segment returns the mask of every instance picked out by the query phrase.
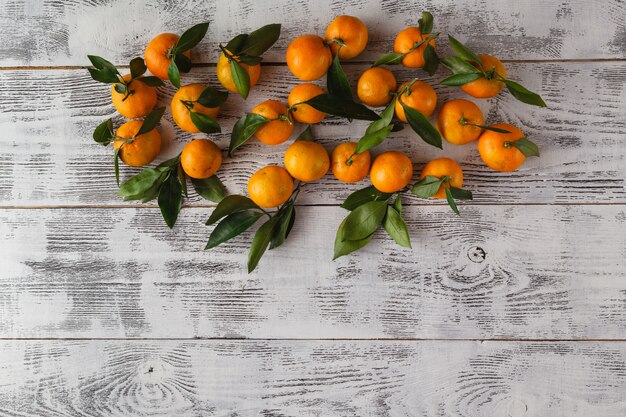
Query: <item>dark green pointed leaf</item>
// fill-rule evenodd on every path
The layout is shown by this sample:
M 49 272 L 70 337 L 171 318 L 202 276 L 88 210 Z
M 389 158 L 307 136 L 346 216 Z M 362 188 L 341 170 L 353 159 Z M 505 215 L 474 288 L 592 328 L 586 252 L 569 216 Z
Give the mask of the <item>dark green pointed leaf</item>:
M 114 73 L 107 70 L 100 70 L 89 68 L 88 70 L 92 78 L 96 81 L 109 84 L 114 83 L 119 83 L 120 79 L 117 73 Z
M 314 139 L 314 134 L 313 136 L 311 125 L 308 125 L 300 134 L 296 139 L 296 141 L 302 140 L 307 141 L 313 141 Z
M 178 154 L 178 155 L 161 163 L 156 167 L 158 168 L 170 168 L 174 167 L 179 164 L 181 154 Z
M 251 138 L 252 136 L 260 127 L 269 122 L 269 119 L 257 114 L 249 113 L 239 119 L 233 128 L 231 135 L 231 139 L 229 149 L 229 155 L 233 155 L 234 151 Z
M 439 66 L 440 61 L 438 56 L 435 50 L 431 44 L 427 44 L 425 48 L 423 53 L 424 63 L 423 69 L 431 76 L 435 74 Z
M 229 62 L 230 67 L 233 80 L 238 92 L 242 98 L 247 99 L 249 93 L 250 85 L 250 81 L 249 76 L 246 70 L 234 59 L 230 59 Z
M 220 203 L 225 197 L 225 187 L 221 181 L 215 174 L 210 177 L 205 179 L 199 179 L 191 178 L 192 185 L 197 193 L 199 195 L 205 199 L 216 203 Z
M 381 114 L 379 119 L 374 121 L 370 124 L 366 130 L 366 135 L 372 133 L 390 125 L 392 121 L 394 115 L 395 109 L 396 98 L 394 97 Z
M 221 128 L 217 122 L 209 116 L 201 113 L 190 111 L 190 117 L 195 126 L 202 132 L 209 134 L 221 132 Z
M 205 250 L 218 246 L 220 244 L 237 236 L 245 231 L 258 221 L 258 219 L 264 215 L 263 213 L 255 211 L 245 210 L 247 211 L 241 211 L 230 214 L 219 223 L 217 225 L 212 232 L 206 245 Z
M 475 63 L 482 67 L 482 62 L 480 58 L 472 51 L 452 36 L 448 35 L 449 42 L 452 49 L 457 53 L 459 57 L 467 61 Z
M 187 199 L 188 197 L 187 178 L 185 174 L 184 170 L 180 164 L 177 167 L 177 172 L 178 178 L 182 188 L 182 193 Z
M 358 154 L 370 149 L 381 144 L 389 135 L 393 127 L 394 126 L 389 125 L 377 131 L 369 133 L 360 138 L 355 149 L 354 153 Z
M 387 206 L 387 212 L 383 224 L 384 228 L 397 244 L 403 247 L 411 248 L 410 238 L 406 224 L 397 210 L 391 206 Z
M 473 198 L 471 191 L 462 189 L 457 187 L 450 186 L 449 188 L 451 194 L 454 199 L 461 200 L 472 200 Z
M 94 141 L 101 144 L 105 146 L 109 145 L 114 139 L 113 124 L 112 119 L 108 119 L 97 126 L 93 133 L 93 137 Z
M 256 232 L 251 245 L 248 260 L 248 273 L 251 273 L 256 267 L 262 256 L 266 250 L 270 242 L 275 228 L 278 221 L 278 217 L 273 217 L 262 225 Z
M 420 32 L 422 35 L 429 34 L 432 32 L 433 24 L 433 18 L 432 14 L 426 11 L 422 12 L 422 17 L 418 21 Z
M 362 104 L 333 95 L 329 94 L 322 94 L 312 98 L 305 102 L 307 104 L 322 112 L 349 119 L 368 120 L 372 121 L 377 120 L 380 118 L 377 114 Z
M 121 146 L 114 150 L 114 170 L 116 182 L 119 188 L 120 183 L 119 178 L 119 162 L 120 156 L 119 158 L 119 153 L 121 149 L 124 144 L 121 145 Z
M 260 209 L 250 198 L 240 195 L 230 195 L 225 197 L 224 197 L 213 211 L 206 223 L 208 225 L 212 224 L 219 220 L 223 217 L 233 213 L 251 209 Z
M 333 260 L 353 252 L 365 246 L 371 241 L 373 234 L 371 234 L 363 239 L 354 241 L 355 240 L 342 240 L 342 236 L 344 235 L 344 228 L 346 220 L 345 218 L 340 225 L 337 231 L 335 240 L 334 245 L 334 251 Z
M 130 61 L 130 66 L 131 78 L 134 79 L 138 78 L 146 72 L 147 68 L 144 61 L 142 57 L 136 57 Z
M 228 92 L 221 91 L 216 89 L 212 87 L 206 87 L 198 98 L 197 103 L 210 108 L 218 107 L 224 103 L 228 97 Z
M 183 197 L 182 196 L 182 187 L 178 177 L 172 172 L 163 183 L 160 189 L 158 197 L 158 204 L 162 215 L 166 223 L 170 229 L 174 226 L 182 206 Z
M 352 92 L 346 75 L 342 67 L 339 57 L 339 53 L 336 53 L 327 74 L 327 89 L 330 94 L 350 100 L 352 100 Z
M 117 193 L 122 197 L 124 201 L 135 200 L 144 200 L 151 195 L 151 190 L 162 183 L 164 181 L 168 171 L 163 168 L 145 168 L 139 173 L 135 175 L 123 183 Z
M 180 73 L 178 68 L 174 59 L 172 59 L 168 68 L 168 77 L 170 81 L 176 88 L 180 88 Z
M 141 126 L 139 130 L 136 135 L 137 136 L 151 131 L 157 126 L 165 111 L 165 107 L 160 107 L 155 109 L 145 117 Z
M 137 80 L 149 86 L 154 87 L 160 87 L 165 86 L 165 83 L 159 78 L 155 76 L 143 76 L 137 79 Z
M 281 24 L 270 24 L 262 27 L 248 34 L 248 35 L 244 40 L 242 45 L 237 54 L 245 54 L 253 56 L 260 56 L 270 48 L 273 46 L 280 36 L 281 30 Z
M 494 132 L 507 134 L 511 133 L 511 132 L 504 129 L 497 128 L 490 126 L 478 125 L 474 125 L 482 129 L 492 131 Z
M 411 128 L 427 143 L 438 148 L 442 149 L 442 141 L 440 133 L 435 128 L 428 120 L 426 117 L 416 110 L 401 103 L 403 108 L 408 122 Z
M 115 91 L 120 94 L 125 94 L 127 90 L 127 85 L 122 83 L 116 83 L 114 86 Z
M 455 56 L 449 56 L 441 59 L 440 62 L 455 74 L 459 74 L 480 73 L 480 70 L 468 62 L 459 57 Z
M 541 97 L 537 94 L 532 92 L 521 85 L 513 81 L 509 80 L 502 81 L 506 84 L 509 91 L 516 99 L 527 104 L 533 105 L 541 107 L 546 107 L 546 104 Z
M 347 210 L 351 211 L 364 204 L 368 202 L 375 201 L 385 201 L 389 199 L 392 194 L 384 193 L 378 190 L 373 186 L 369 186 L 362 189 L 357 190 L 349 195 L 341 206 L 343 208 Z
M 283 244 L 286 239 L 289 228 L 295 210 L 294 206 L 293 201 L 283 207 L 283 208 L 278 216 L 278 221 L 273 233 L 270 244 L 269 249 L 273 249 Z
M 175 53 L 179 53 L 184 52 L 191 49 L 197 45 L 205 36 L 209 26 L 208 22 L 195 25 L 184 32 L 176 44 L 173 49 Z
M 296 213 L 295 206 L 293 212 L 292 210 L 292 214 L 290 217 L 285 236 L 285 239 L 287 239 L 295 223 Z
M 234 55 L 238 55 L 240 52 L 240 50 L 243 46 L 248 36 L 248 34 L 239 34 L 232 39 L 228 42 L 225 48 L 226 49 L 231 53 Z
M 102 70 L 107 71 L 114 74 L 119 74 L 117 68 L 109 61 L 101 57 L 92 55 L 88 55 L 88 58 L 94 67 L 98 70 Z
M 523 156 L 529 157 L 534 156 L 539 157 L 540 153 L 537 145 L 533 142 L 525 138 L 523 138 L 518 140 L 510 143 L 515 147 L 521 151 L 525 155 Z
M 405 54 L 398 53 L 394 52 L 390 52 L 382 55 L 372 64 L 372 67 L 383 65 L 396 65 L 401 63 L 405 55 Z
M 461 215 L 456 204 L 454 200 L 454 198 L 449 188 L 446 187 L 445 190 L 446 198 L 449 205 L 452 209 L 457 215 Z
M 249 55 L 240 55 L 237 57 L 237 61 L 242 64 L 246 64 L 252 66 L 257 65 L 261 63 L 263 59 L 262 57 L 253 56 Z
M 398 212 L 400 214 L 402 214 L 403 210 L 401 195 L 397 195 L 396 199 L 393 206 Z
M 458 87 L 464 85 L 468 83 L 476 80 L 482 77 L 482 75 L 478 73 L 459 73 L 461 74 L 456 74 L 449 77 L 441 81 L 441 84 L 452 87 Z
M 436 194 L 445 179 L 432 176 L 426 176 L 417 183 L 412 187 L 411 192 L 415 195 L 420 198 L 429 198 Z
M 361 240 L 372 234 L 382 222 L 386 212 L 387 200 L 382 201 L 372 201 L 361 205 L 354 209 L 347 217 L 343 229 L 344 233 L 342 237 L 345 240 Z
M 186 73 L 190 71 L 192 67 L 192 64 L 191 59 L 181 53 L 174 55 L 174 60 L 179 72 Z

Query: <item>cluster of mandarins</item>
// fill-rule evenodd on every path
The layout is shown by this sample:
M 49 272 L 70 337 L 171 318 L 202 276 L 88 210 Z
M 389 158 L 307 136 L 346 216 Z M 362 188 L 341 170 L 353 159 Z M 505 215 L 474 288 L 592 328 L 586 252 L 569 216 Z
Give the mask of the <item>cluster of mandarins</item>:
M 148 168 L 123 183 L 119 192 L 124 198 L 146 201 L 157 198 L 167 224 L 172 227 L 180 210 L 188 176 L 199 195 L 219 203 L 206 224 L 218 223 L 211 234 L 206 248 L 212 248 L 245 231 L 265 215 L 269 218 L 254 235 L 248 265 L 249 271 L 253 270 L 267 247 L 277 247 L 286 240 L 295 218 L 295 199 L 302 184 L 320 179 L 331 169 L 335 177 L 342 182 L 355 183 L 370 175 L 372 186 L 353 193 L 342 206 L 351 211 L 339 228 L 335 244 L 335 258 L 363 247 L 380 225 L 402 246 L 411 246 L 403 218 L 400 192 L 406 191 L 413 174 L 413 163 L 407 155 L 399 151 L 382 152 L 373 161 L 369 151 L 406 123 L 427 143 L 441 148 L 441 137 L 457 146 L 478 140 L 478 151 L 486 165 L 497 171 L 513 171 L 521 165 L 527 156 L 538 156 L 538 149 L 518 128 L 510 124 L 485 125 L 483 113 L 473 101 L 458 99 L 443 103 L 436 120 L 436 128 L 428 121 L 437 107 L 437 94 L 430 84 L 417 78 L 398 84 L 395 75 L 382 65 L 402 65 L 408 68 L 421 68 L 432 75 L 441 63 L 453 73 L 441 84 L 458 87 L 474 98 L 494 97 L 506 86 L 514 97 L 528 104 L 546 106 L 539 96 L 507 78 L 503 64 L 495 57 L 476 54 L 450 36 L 450 44 L 456 55 L 439 59 L 435 51 L 438 34 L 432 32 L 433 21 L 431 13 L 424 12 L 417 27 L 407 27 L 396 36 L 393 52 L 383 55 L 358 78 L 356 102 L 340 61 L 355 58 L 364 51 L 368 42 L 368 29 L 362 21 L 352 16 L 339 16 L 330 23 L 323 37 L 310 34 L 302 35 L 289 42 L 285 60 L 292 74 L 304 82 L 291 89 L 287 106 L 276 100 L 267 100 L 259 104 L 237 122 L 231 133 L 230 156 L 253 136 L 269 146 L 284 143 L 292 136 L 295 122 L 309 125 L 285 151 L 284 167 L 269 165 L 254 173 L 248 181 L 248 197 L 235 195 L 224 196 L 223 187 L 215 175 L 222 163 L 222 152 L 210 139 L 194 139 L 185 146 L 180 155 L 153 168 Z M 168 79 L 178 89 L 170 103 L 171 115 L 177 126 L 185 132 L 210 134 L 221 131 L 217 119 L 220 105 L 227 99 L 228 93 L 200 84 L 180 85 L 180 73 L 191 69 L 190 49 L 200 42 L 209 27 L 206 23 L 192 27 L 182 35 L 160 34 L 148 44 L 144 56 L 131 61 L 129 74 L 122 76 L 112 64 L 102 58 L 90 56 L 94 69 L 90 69 L 93 79 L 112 84 L 112 103 L 123 116 L 133 119 L 113 132 L 111 119 L 100 125 L 94 133 L 94 140 L 104 145 L 114 143 L 116 170 L 118 156 L 126 165 L 143 166 L 153 161 L 160 151 L 160 137 L 155 128 L 165 108 L 155 109 L 157 100 L 156 88 Z M 273 45 L 280 35 L 280 25 L 273 24 L 231 39 L 221 50 L 216 70 L 218 80 L 225 89 L 246 99 L 250 90 L 260 79 L 262 54 Z M 453 210 L 458 213 L 454 199 L 471 199 L 471 193 L 461 189 L 464 175 L 458 163 L 448 158 L 438 158 L 427 163 L 410 191 L 418 197 L 446 198 Z M 322 121 L 328 115 L 372 121 L 359 141 L 339 144 L 329 155 L 325 148 L 314 141 L 310 126 Z M 326 75 L 328 92 L 312 82 Z M 384 107 L 378 115 L 370 107 Z M 276 207 L 274 214 L 265 210 Z M 149 69 L 153 76 L 144 76 Z

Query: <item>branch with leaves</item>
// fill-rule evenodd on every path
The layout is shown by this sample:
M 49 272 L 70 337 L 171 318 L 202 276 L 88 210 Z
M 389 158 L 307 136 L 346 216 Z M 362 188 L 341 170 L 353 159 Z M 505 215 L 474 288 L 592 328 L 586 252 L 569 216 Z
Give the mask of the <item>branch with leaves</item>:
M 188 73 L 191 69 L 192 63 L 189 57 L 185 56 L 185 52 L 189 51 L 198 44 L 205 37 L 210 23 L 206 22 L 195 25 L 184 32 L 179 39 L 166 53 L 166 58 L 171 59 L 168 69 L 168 77 L 170 81 L 176 88 L 180 88 L 180 73 Z
M 192 122 L 199 131 L 209 134 L 216 133 L 221 133 L 221 128 L 217 121 L 210 116 L 206 114 L 194 111 L 194 105 L 197 104 L 209 108 L 215 108 L 221 106 L 228 98 L 228 92 L 221 91 L 209 86 L 205 88 L 196 100 L 182 99 L 180 101 L 185 107 L 189 111 L 189 115 Z M 182 88 L 184 89 L 188 86 Z
M 428 175 L 423 178 L 411 188 L 411 193 L 420 198 L 432 198 L 443 187 L 448 205 L 449 205 L 456 214 L 460 214 L 457 206 L 454 200 L 472 200 L 473 196 L 470 191 L 450 185 L 450 177 L 446 176 L 438 177 Z
M 101 57 L 88 54 L 88 58 L 94 67 L 88 69 L 91 76 L 95 81 L 101 82 L 107 84 L 113 84 L 116 92 L 120 94 L 124 94 L 122 101 L 124 101 L 135 92 L 129 87 L 135 79 L 151 87 L 160 87 L 165 85 L 162 80 L 155 76 L 142 76 L 148 70 L 142 57 L 136 57 L 130 61 L 130 77 L 126 77 L 122 76 L 117 68 L 109 61 Z

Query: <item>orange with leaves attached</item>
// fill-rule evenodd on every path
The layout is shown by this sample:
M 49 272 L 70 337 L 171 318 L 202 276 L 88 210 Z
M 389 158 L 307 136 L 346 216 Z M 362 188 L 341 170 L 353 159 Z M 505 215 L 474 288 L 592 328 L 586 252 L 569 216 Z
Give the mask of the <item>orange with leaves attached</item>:
M 518 128 L 510 124 L 496 124 L 491 127 L 505 130 L 512 133 L 502 133 L 486 130 L 480 137 L 478 141 L 478 150 L 481 158 L 487 166 L 494 170 L 504 172 L 510 172 L 515 170 L 523 164 L 526 158 L 524 154 L 519 149 L 512 145 L 512 143 L 524 138 L 523 132 Z
M 293 191 L 293 180 L 285 168 L 277 166 L 266 166 L 253 174 L 248 181 L 248 193 L 253 202 L 259 206 L 265 208 L 274 208 L 286 202 L 290 197 Z
M 413 168 L 411 160 L 404 153 L 397 151 L 388 151 L 377 156 L 372 164 L 370 172 L 370 178 L 375 188 L 384 193 L 393 193 L 398 191 L 407 186 L 411 179 L 413 174 Z
M 297 140 L 287 148 L 284 158 L 285 167 L 292 177 L 303 182 L 309 182 L 317 180 L 321 178 L 328 172 L 330 165 L 330 160 L 327 150 L 320 144 L 312 141 L 304 140 Z
M 222 155 L 220 150 L 215 143 L 207 139 L 195 139 L 188 143 L 183 149 L 180 158 L 181 165 L 184 171 L 189 177 L 197 179 L 203 179 L 211 177 L 220 168 L 222 161 Z
M 319 95 L 324 94 L 324 90 L 320 87 L 314 84 L 308 83 L 303 83 L 293 88 L 288 97 L 288 104 L 292 115 L 298 122 L 312 124 L 318 123 L 325 118 L 325 113 L 317 110 L 309 105 L 303 103 L 308 100 Z
M 146 116 L 153 110 L 157 103 L 157 94 L 156 89 L 145 84 L 138 79 L 135 79 L 126 86 L 128 93 L 118 93 L 115 89 L 115 85 L 112 86 L 112 102 L 117 111 L 124 117 L 132 119 Z M 122 77 L 126 82 L 130 80 L 131 74 L 127 74 Z
M 114 149 L 122 148 L 119 151 L 119 158 L 127 165 L 137 167 L 146 165 L 153 161 L 160 152 L 161 142 L 161 137 L 157 130 L 155 129 L 140 135 L 136 136 L 144 122 L 140 120 L 131 120 L 121 125 L 115 133 L 116 137 L 114 141 Z
M 190 84 L 180 88 L 173 97 L 170 105 L 173 120 L 181 130 L 191 133 L 196 133 L 200 132 L 193 122 L 190 115 L 191 111 L 198 113 L 204 114 L 215 120 L 219 111 L 219 107 L 210 108 L 202 105 L 196 102 L 206 87 L 201 84 Z
M 288 140 L 293 131 L 293 125 L 288 116 L 288 110 L 286 106 L 275 100 L 266 100 L 252 109 L 251 113 L 261 115 L 270 121 L 257 129 L 254 135 L 262 142 L 269 145 L 274 145 L 282 143 Z
M 481 127 L 484 123 L 483 115 L 479 107 L 474 103 L 470 101 L 462 99 L 456 99 L 445 103 L 440 110 L 437 119 L 437 126 L 441 134 L 448 142 L 458 145 L 466 144 L 475 140 L 479 137 L 482 131 Z
M 337 54 L 339 50 L 339 59 L 350 59 L 359 55 L 366 47 L 368 40 L 368 30 L 364 23 L 356 17 L 345 15 L 340 15 L 332 21 L 326 30 L 325 35 L 325 40 L 329 43 L 333 54 Z M 343 46 L 338 43 L 339 42 L 343 43 Z
M 437 104 L 437 96 L 435 91 L 429 83 L 417 80 L 418 81 L 407 82 L 403 83 L 398 89 L 399 94 L 395 106 L 395 112 L 397 117 L 404 122 L 407 122 L 407 120 L 404 109 L 401 102 L 406 106 L 415 109 L 427 118 L 431 116 L 435 109 Z M 410 83 L 410 88 L 404 88 L 409 85 Z
M 457 162 L 449 158 L 438 158 L 428 162 L 423 169 L 420 175 L 420 180 L 426 176 L 432 176 L 438 178 L 448 177 L 448 181 L 444 181 L 437 192 L 431 197 L 441 199 L 446 197 L 445 188 L 452 186 L 457 188 L 461 188 L 463 183 L 463 173 L 461 168 Z
M 357 147 L 357 143 L 353 142 L 346 142 L 337 146 L 333 151 L 331 157 L 332 170 L 335 177 L 342 182 L 353 183 L 361 180 L 366 177 L 370 169 L 371 161 L 371 156 L 369 150 L 355 155 L 354 153 Z
M 409 27 L 399 32 L 394 42 L 394 52 L 404 54 L 406 54 L 402 60 L 402 64 L 406 67 L 415 68 L 422 68 L 425 63 L 423 56 L 423 54 L 427 44 L 429 44 L 433 47 L 437 46 L 434 37 L 427 42 L 425 42 L 415 49 L 411 50 L 417 44 L 427 38 L 431 34 L 422 35 L 420 29 L 416 27 Z
M 238 90 L 234 82 L 228 58 L 222 53 L 218 60 L 216 70 L 218 81 L 228 90 L 234 93 L 238 93 Z M 260 77 L 261 72 L 261 68 L 260 64 L 254 65 L 250 65 L 243 63 L 239 63 L 246 71 L 249 77 L 250 84 L 250 88 L 256 85 Z M 237 56 L 232 57 L 238 62 Z
M 168 57 L 170 50 L 178 41 L 180 37 L 178 35 L 171 33 L 163 33 L 158 35 L 149 42 L 144 53 L 144 59 L 147 67 L 152 74 L 163 80 L 168 79 L 168 71 L 171 61 L 171 57 Z M 187 58 L 191 58 L 190 50 L 183 53 Z
M 288 46 L 286 53 L 286 61 L 289 68 L 292 73 L 301 80 L 308 81 L 316 80 L 322 77 L 328 70 L 332 61 L 332 54 L 330 48 L 325 44 L 324 39 L 316 35 L 306 34 L 294 39 Z
M 488 74 L 487 78 L 483 77 L 461 86 L 461 89 L 468 94 L 477 98 L 486 98 L 493 97 L 500 93 L 500 92 L 505 85 L 499 78 L 506 79 L 506 71 L 501 61 L 495 57 L 488 55 L 478 55 L 482 63 L 483 70 Z M 472 63 L 472 65 L 477 66 L 476 64 Z
M 360 76 L 357 86 L 357 94 L 360 100 L 366 105 L 375 107 L 387 105 L 391 101 L 393 92 L 395 92 L 397 85 L 396 79 L 392 72 L 387 69 L 379 67 L 375 67 L 367 70 Z

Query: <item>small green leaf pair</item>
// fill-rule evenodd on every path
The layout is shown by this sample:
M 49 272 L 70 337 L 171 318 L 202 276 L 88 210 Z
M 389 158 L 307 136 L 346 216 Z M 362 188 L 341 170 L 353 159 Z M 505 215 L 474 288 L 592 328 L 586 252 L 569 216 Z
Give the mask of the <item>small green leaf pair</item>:
M 485 70 L 481 58 L 470 49 L 450 35 L 448 36 L 451 48 L 456 52 L 457 56 L 451 56 L 441 59 L 441 63 L 454 74 L 440 82 L 448 86 L 459 87 L 481 78 L 494 79 L 503 82 L 511 94 L 518 100 L 524 103 L 541 107 L 546 107 L 546 104 L 539 95 L 527 89 L 518 83 L 507 79 L 493 70 Z
M 190 117 L 195 126 L 202 132 L 209 134 L 221 132 L 221 128 L 215 120 L 206 114 L 195 112 L 193 111 L 194 103 L 197 103 L 203 106 L 211 108 L 218 107 L 229 97 L 227 92 L 220 91 L 212 87 L 206 87 L 196 101 L 185 100 L 181 100 L 184 106 L 186 106 L 190 113 Z
M 340 207 L 352 211 L 342 222 L 338 228 L 335 240 L 333 260 L 362 248 L 370 242 L 374 233 L 381 224 L 399 246 L 411 248 L 410 239 L 407 226 L 402 217 L 402 207 L 401 196 L 397 194 L 382 193 L 372 186 L 353 192 Z M 394 204 L 389 204 L 390 199 L 395 196 Z
M 180 37 L 177 43 L 172 46 L 167 52 L 166 57 L 171 60 L 168 69 L 168 77 L 170 81 L 176 88 L 180 88 L 180 72 L 187 73 L 191 70 L 192 62 L 184 53 L 190 50 L 198 44 L 205 36 L 208 30 L 209 22 L 199 24 L 195 25 L 184 32 Z
M 462 200 L 472 200 L 473 198 L 472 194 L 470 191 L 451 186 L 449 177 L 442 177 L 440 178 L 432 176 L 426 176 L 412 187 L 411 192 L 416 196 L 420 198 L 429 198 L 435 195 L 439 190 L 442 185 L 445 190 L 446 199 L 449 205 L 456 214 L 460 214 L 460 213 L 456 204 L 455 199 Z
M 188 197 L 185 174 L 180 164 L 180 154 L 174 158 L 166 161 L 154 168 L 146 168 L 123 183 L 118 192 L 124 201 L 139 200 L 145 202 L 157 199 L 158 204 L 162 215 L 169 228 L 173 228 L 183 204 L 183 196 Z M 206 179 L 191 179 L 193 187 L 199 195 L 208 200 L 215 202 L 219 202 L 224 198 L 225 190 L 223 185 L 217 176 L 214 175 Z
M 152 76 L 143 76 L 147 69 L 143 58 L 138 57 L 130 60 L 130 79 L 125 80 L 114 65 L 107 60 L 98 56 L 88 55 L 88 57 L 94 67 L 88 69 L 92 78 L 96 81 L 108 84 L 114 84 L 114 90 L 120 94 L 124 94 L 122 101 L 126 100 L 134 91 L 129 88 L 133 80 L 138 80 L 149 86 L 154 87 L 164 86 L 164 83 L 158 77 Z
M 420 32 L 422 36 L 427 35 L 421 41 L 417 42 L 405 53 L 390 52 L 384 54 L 377 59 L 372 66 L 373 67 L 384 65 L 396 65 L 401 63 L 404 57 L 426 43 L 438 37 L 439 32 L 432 34 L 433 24 L 433 15 L 426 11 L 422 13 L 422 18 L 418 20 Z M 424 65 L 422 69 L 432 76 L 437 71 L 440 60 L 433 46 L 428 43 L 424 49 L 423 53 Z
M 394 97 L 387 107 L 382 112 L 379 119 L 372 122 L 367 128 L 364 136 L 360 138 L 355 149 L 354 154 L 359 154 L 381 144 L 394 129 L 394 124 L 392 124 L 393 117 L 395 110 L 396 97 Z
M 241 64 L 256 65 L 262 61 L 261 55 L 265 52 L 278 40 L 281 30 L 281 24 L 269 24 L 258 29 L 248 34 L 241 34 L 236 36 L 228 42 L 226 46 L 219 45 L 222 52 L 228 60 L 233 80 L 238 92 L 242 98 L 247 99 L 250 88 L 250 80 L 248 72 Z

